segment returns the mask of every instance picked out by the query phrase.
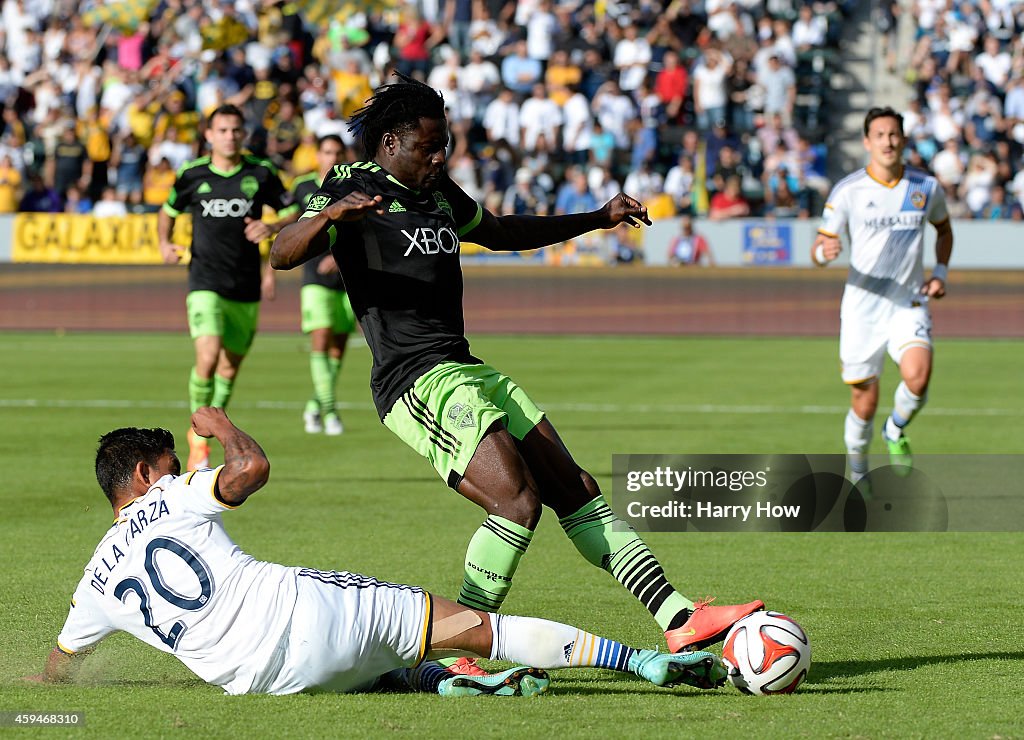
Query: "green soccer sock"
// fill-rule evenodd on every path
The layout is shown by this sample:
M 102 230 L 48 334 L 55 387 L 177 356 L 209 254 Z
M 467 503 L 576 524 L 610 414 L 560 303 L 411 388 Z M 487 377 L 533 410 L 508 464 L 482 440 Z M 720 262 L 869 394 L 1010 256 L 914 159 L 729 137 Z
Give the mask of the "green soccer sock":
M 188 388 L 191 412 L 194 413 L 198 408 L 210 405 L 213 394 L 214 382 L 212 378 L 201 378 L 197 375 L 196 368 L 192 367 L 188 384 Z
M 577 549 L 588 562 L 607 571 L 639 600 L 654 617 L 663 630 L 673 629 L 688 615 L 694 604 L 678 592 L 667 580 L 663 568 L 644 542 L 623 522 L 615 515 L 602 497 L 598 496 L 576 512 L 559 520 L 562 527 Z
M 470 542 L 466 554 L 464 580 L 457 603 L 488 612 L 497 612 L 511 586 L 513 576 L 523 555 L 528 547 L 533 535 L 532 531 L 500 516 L 490 515 L 476 532 Z
M 336 384 L 337 378 L 340 373 L 341 366 L 343 361 L 342 358 L 335 357 L 331 355 L 328 355 L 328 363 L 332 384 Z
M 324 416 L 335 412 L 334 374 L 332 375 L 329 359 L 326 353 L 314 351 L 310 353 L 310 368 L 315 397 L 319 404 L 321 412 Z
M 216 373 L 213 380 L 213 396 L 210 406 L 217 408 L 226 408 L 233 392 L 234 380 L 226 378 Z

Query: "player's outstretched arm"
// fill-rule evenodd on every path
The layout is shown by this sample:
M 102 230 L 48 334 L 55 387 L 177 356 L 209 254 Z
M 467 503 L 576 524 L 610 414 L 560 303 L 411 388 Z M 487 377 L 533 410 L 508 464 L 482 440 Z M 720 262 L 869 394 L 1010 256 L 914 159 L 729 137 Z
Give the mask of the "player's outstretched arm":
M 68 654 L 55 647 L 49 655 L 43 673 L 24 677 L 24 680 L 37 683 L 64 683 L 72 680 L 84 654 Z
M 214 437 L 223 445 L 225 465 L 218 477 L 216 495 L 223 502 L 233 506 L 240 505 L 252 494 L 264 486 L 269 478 L 270 464 L 263 450 L 255 440 L 233 424 L 221 408 L 201 407 L 192 416 L 192 429 L 201 437 Z
M 379 207 L 383 196 L 377 195 L 372 197 L 359 191 L 353 191 L 316 214 L 308 217 L 304 216 L 294 223 L 285 226 L 278 235 L 271 249 L 270 258 L 271 265 L 274 269 L 283 270 L 291 269 L 314 257 L 325 253 L 333 244 L 337 237 L 335 222 L 342 222 L 360 220 L 373 210 L 382 215 L 383 209 Z
M 626 194 L 620 192 L 600 209 L 587 213 L 550 216 L 496 216 L 485 210 L 479 225 L 464 237 L 493 251 L 519 251 L 540 248 L 568 240 L 597 229 L 610 229 L 624 222 L 636 228 L 642 223 L 652 225 L 645 206 Z

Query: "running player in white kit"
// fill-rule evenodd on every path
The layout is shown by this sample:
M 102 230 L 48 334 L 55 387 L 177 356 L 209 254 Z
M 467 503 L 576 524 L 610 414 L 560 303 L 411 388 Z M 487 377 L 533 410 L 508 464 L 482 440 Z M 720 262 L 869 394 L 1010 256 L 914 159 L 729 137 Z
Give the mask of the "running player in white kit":
M 904 137 L 902 116 L 890 108 L 872 108 L 865 118 L 863 144 L 869 155 L 869 164 L 839 182 L 831 191 L 812 252 L 812 260 L 821 267 L 837 258 L 841 250 L 840 235 L 847 231 L 851 243 L 850 268 L 841 305 L 840 355 L 843 381 L 851 387 L 851 408 L 846 417 L 845 435 L 851 478 L 856 485 L 867 473 L 867 456 L 879 395 L 879 380 L 887 352 L 899 366 L 902 380 L 895 392 L 893 410 L 882 431 L 893 466 L 908 473 L 913 461 L 904 429 L 925 404 L 932 367 L 932 336 L 928 301 L 945 296 L 948 265 L 953 245 L 953 236 L 941 185 L 927 172 L 903 166 Z M 925 278 L 922 263 L 925 226 L 928 222 L 937 229 L 936 266 L 929 278 Z
M 231 693 L 289 694 L 312 689 L 344 692 L 385 688 L 402 688 L 451 696 L 480 695 L 523 696 L 545 692 L 549 681 L 544 668 L 597 667 L 633 673 L 661 686 L 683 683 L 703 689 L 722 685 L 727 675 L 718 657 L 701 651 L 673 654 L 634 649 L 569 626 L 545 620 L 485 613 L 429 594 L 421 588 L 384 582 L 349 572 L 322 571 L 258 561 L 243 552 L 225 532 L 220 518 L 265 484 L 271 467 L 259 444 L 232 424 L 222 409 L 202 407 L 192 417 L 192 432 L 202 437 L 216 437 L 225 450 L 225 465 L 181 475 L 172 435 L 164 429 L 121 428 L 101 437 L 96 459 L 96 477 L 114 509 L 115 520 L 92 556 L 72 599 L 70 612 L 42 675 L 30 678 L 50 683 L 72 679 L 76 661 L 112 632 L 125 631 L 161 651 L 173 654 L 200 678 Z M 456 676 L 425 657 L 473 655 L 524 664 L 489 676 Z

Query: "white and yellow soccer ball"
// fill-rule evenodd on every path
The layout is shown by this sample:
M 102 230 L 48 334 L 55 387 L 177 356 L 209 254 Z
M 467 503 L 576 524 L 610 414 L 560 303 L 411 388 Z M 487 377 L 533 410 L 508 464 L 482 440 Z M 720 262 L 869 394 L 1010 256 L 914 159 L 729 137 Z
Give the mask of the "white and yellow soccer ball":
M 761 695 L 792 693 L 806 677 L 811 663 L 811 646 L 807 633 L 793 620 L 782 613 L 770 611 L 758 611 L 743 618 L 733 625 L 726 637 L 723 649 L 723 661 L 726 665 L 731 683 L 743 693 Z

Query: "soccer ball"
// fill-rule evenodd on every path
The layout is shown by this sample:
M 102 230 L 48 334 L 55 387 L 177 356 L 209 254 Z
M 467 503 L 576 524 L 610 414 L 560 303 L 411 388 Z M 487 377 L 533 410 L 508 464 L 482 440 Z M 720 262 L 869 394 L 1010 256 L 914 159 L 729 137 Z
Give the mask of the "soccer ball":
M 783 614 L 771 611 L 758 611 L 743 618 L 733 625 L 726 637 L 723 649 L 723 660 L 728 670 L 730 681 L 743 693 L 759 695 L 792 693 L 806 676 L 811 662 L 811 645 L 806 633 L 795 621 Z

